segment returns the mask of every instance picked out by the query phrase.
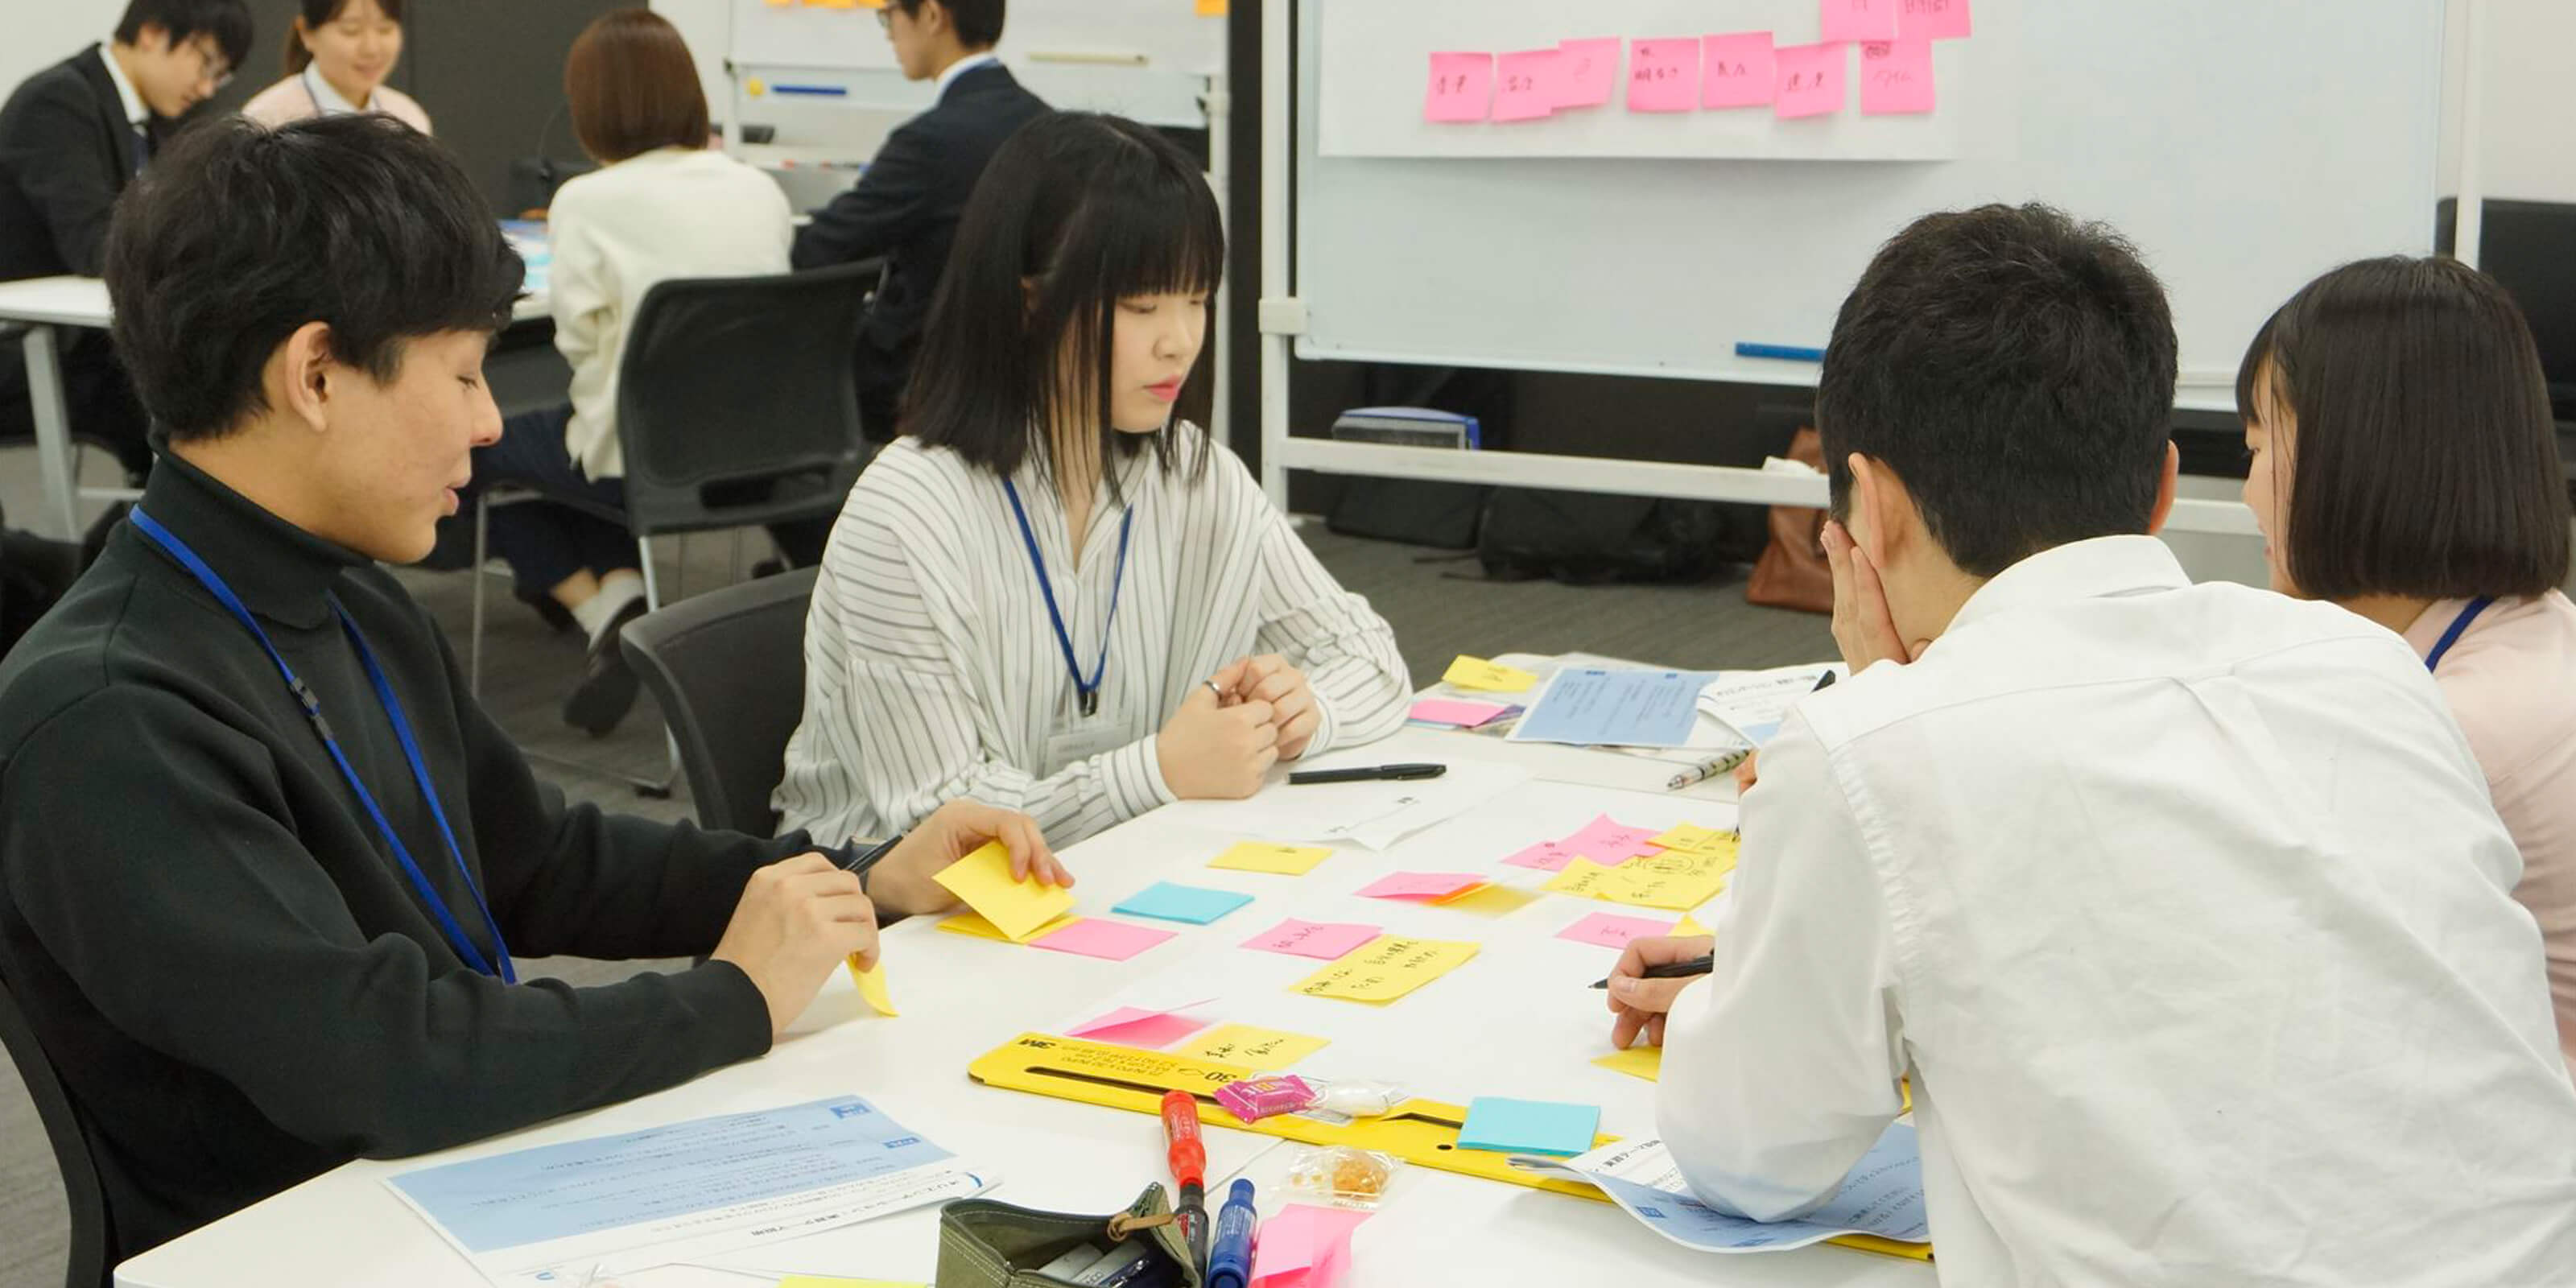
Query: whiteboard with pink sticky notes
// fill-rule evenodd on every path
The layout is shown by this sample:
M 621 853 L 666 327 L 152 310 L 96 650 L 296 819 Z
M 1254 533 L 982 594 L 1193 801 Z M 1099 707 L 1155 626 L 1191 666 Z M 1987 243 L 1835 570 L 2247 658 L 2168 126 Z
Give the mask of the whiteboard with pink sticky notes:
M 1813 385 L 1817 364 L 1736 353 L 1737 343 L 1802 351 L 1826 345 L 1838 305 L 1880 244 L 1925 212 L 2042 199 L 2126 233 L 2167 285 L 2182 346 L 2179 406 L 2227 408 L 2245 340 L 2298 286 L 2337 264 L 2374 255 L 2430 252 L 2443 119 L 2446 0 L 2335 0 L 2334 4 L 2087 0 L 1301 0 L 1295 7 L 1294 254 L 1299 358 Z M 1444 55 L 1494 59 L 1495 94 L 1454 110 L 1427 111 Z

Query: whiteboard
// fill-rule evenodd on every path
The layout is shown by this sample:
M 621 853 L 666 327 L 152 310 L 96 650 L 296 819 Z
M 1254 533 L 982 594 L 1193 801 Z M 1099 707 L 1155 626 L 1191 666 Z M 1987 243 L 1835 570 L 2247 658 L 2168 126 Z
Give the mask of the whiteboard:
M 1224 69 L 1226 20 L 1196 16 L 1189 0 L 1010 0 L 1000 52 L 1009 62 L 1034 54 L 1145 55 L 1150 68 L 1199 76 Z M 772 4 L 769 0 L 732 0 L 733 26 L 732 53 L 737 62 L 772 67 L 893 70 L 897 66 L 874 9 Z
M 1920 214 L 1985 202 L 2043 200 L 2122 229 L 2163 279 L 2175 304 L 2187 405 L 2230 406 L 2235 365 L 2259 322 L 2313 275 L 2356 257 L 2431 251 L 2443 38 L 2443 0 L 2340 0 L 2330 5 L 2194 0 L 2144 6 L 2112 0 L 1976 0 L 1978 77 L 1960 85 L 1962 158 L 1943 162 L 1329 156 L 1320 149 L 1333 65 L 1378 54 L 1326 45 L 1326 35 L 1366 42 L 1329 11 L 1383 7 L 1383 0 L 1304 0 L 1297 13 L 1295 292 L 1306 308 L 1298 356 L 1798 384 L 1815 382 L 1815 365 L 1734 357 L 1736 342 L 1822 347 L 1839 304 L 1879 244 Z M 1665 0 L 1405 0 L 1440 16 L 1451 49 L 1510 48 L 1533 33 L 1655 36 L 1717 26 L 1750 5 Z M 1376 90 L 1378 128 L 1397 133 L 1419 124 L 1423 72 Z M 2010 87 L 1989 101 L 1978 85 Z
M 1778 47 L 1817 43 L 1821 27 L 1818 0 L 1729 0 L 1724 4 L 1601 0 L 1582 6 L 1506 3 L 1479 4 L 1473 22 L 1462 22 L 1450 0 L 1387 3 L 1325 4 L 1319 151 L 1324 156 L 1498 157 L 1788 157 L 1812 159 L 1944 159 L 1959 156 L 1968 122 L 1989 103 L 2010 102 L 2010 87 L 1996 82 L 2014 67 L 2001 48 L 2015 32 L 2011 25 L 1964 40 L 1938 40 L 1932 48 L 1940 106 L 1929 114 L 1862 116 L 1854 108 L 1829 116 L 1776 122 L 1769 107 L 1635 114 L 1624 108 L 1625 78 L 1609 105 L 1565 110 L 1543 120 L 1439 124 L 1424 121 L 1422 107 L 1431 53 L 1456 50 L 1491 53 L 1549 49 L 1568 38 L 1684 39 L 1735 32 L 1771 32 Z M 1841 49 L 1848 91 L 1856 106 L 1861 68 L 1857 46 Z
M 1225 71 L 1225 20 L 1197 17 L 1189 0 L 1011 0 L 999 53 L 1022 84 L 1055 107 L 1114 112 L 1157 125 L 1206 128 L 1201 102 L 1208 76 Z M 730 63 L 748 101 L 783 99 L 874 110 L 922 111 L 933 104 L 932 84 L 904 81 L 875 10 L 731 0 Z

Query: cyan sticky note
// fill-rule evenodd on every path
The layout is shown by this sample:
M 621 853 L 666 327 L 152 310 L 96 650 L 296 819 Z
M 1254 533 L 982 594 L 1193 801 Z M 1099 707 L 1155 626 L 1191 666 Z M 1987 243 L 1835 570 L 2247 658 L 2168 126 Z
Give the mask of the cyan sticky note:
M 1200 925 L 1208 924 L 1251 902 L 1251 896 L 1228 891 L 1185 886 L 1166 882 L 1158 882 L 1115 906 L 1113 912 Z
M 1457 1143 L 1463 1149 L 1569 1157 L 1587 1152 L 1592 1148 L 1600 1111 L 1597 1106 L 1478 1096 L 1471 1104 Z

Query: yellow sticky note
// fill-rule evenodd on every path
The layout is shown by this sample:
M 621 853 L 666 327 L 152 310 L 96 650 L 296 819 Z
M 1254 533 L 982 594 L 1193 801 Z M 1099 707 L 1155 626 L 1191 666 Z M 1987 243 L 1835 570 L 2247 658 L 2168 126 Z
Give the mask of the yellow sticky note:
M 847 961 L 847 967 L 864 1001 L 878 1014 L 891 1017 L 899 1015 L 891 999 L 884 973 L 882 960 L 874 967 L 863 969 L 858 956 L 854 954 Z
M 1671 933 L 1674 937 L 1689 936 L 1711 936 L 1712 932 L 1692 915 L 1685 912 Z
M 1445 683 L 1464 689 L 1510 693 L 1525 692 L 1536 684 L 1538 677 L 1532 673 L 1467 655 L 1459 655 L 1443 675 Z
M 913 1281 L 894 1281 L 811 1276 L 788 1276 L 780 1282 L 779 1288 L 930 1288 Z
M 1229 15 L 1229 0 L 1196 0 L 1195 11 L 1198 17 L 1225 17 Z
M 1617 869 L 1598 864 L 1586 857 L 1577 856 L 1541 887 L 1547 891 L 1591 898 L 1602 897 L 1601 892 L 1615 880 Z
M 937 923 L 935 928 L 948 932 L 989 939 L 999 942 L 1013 942 L 988 920 L 974 913 L 967 912 L 953 915 Z M 1067 915 L 1045 925 L 1027 938 L 1032 940 L 1077 922 L 1080 918 Z
M 1290 875 L 1304 875 L 1333 853 L 1329 847 L 1298 847 L 1255 842 L 1244 842 L 1227 849 L 1208 865 L 1212 868 Z
M 1476 943 L 1379 936 L 1291 987 L 1302 994 L 1374 1003 L 1390 1003 L 1472 959 L 1480 949 Z
M 1689 824 L 1682 824 L 1658 836 L 1651 838 L 1651 843 L 1669 849 L 1699 852 L 1715 852 L 1734 853 L 1740 845 L 1740 838 L 1737 833 L 1705 828 Z
M 1280 1070 L 1330 1045 L 1327 1039 L 1229 1023 L 1188 1040 L 1176 1053 L 1190 1057 L 1248 1066 L 1261 1070 Z
M 1074 900 L 1069 890 L 1030 879 L 1013 881 L 1009 851 L 1001 843 L 992 841 L 936 874 L 933 878 L 1014 942 L 1026 943 L 1050 923 L 1071 910 Z
M 1489 917 L 1504 916 L 1536 901 L 1539 897 L 1535 892 L 1512 886 L 1489 884 L 1445 900 L 1436 901 L 1439 906 Z
M 1594 1059 L 1593 1064 L 1620 1073 L 1652 1082 L 1659 1081 L 1660 1065 L 1663 1047 L 1657 1046 L 1643 1046 L 1620 1051 Z

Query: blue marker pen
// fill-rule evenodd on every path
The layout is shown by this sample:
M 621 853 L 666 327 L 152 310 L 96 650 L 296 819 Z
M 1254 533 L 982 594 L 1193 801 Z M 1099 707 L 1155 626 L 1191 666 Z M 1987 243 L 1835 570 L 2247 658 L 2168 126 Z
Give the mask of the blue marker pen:
M 1246 1288 L 1251 1267 L 1256 1216 L 1253 1183 L 1245 1179 L 1237 1179 L 1232 1183 L 1227 1200 L 1221 1209 L 1209 1258 L 1206 1280 L 1207 1288 Z

